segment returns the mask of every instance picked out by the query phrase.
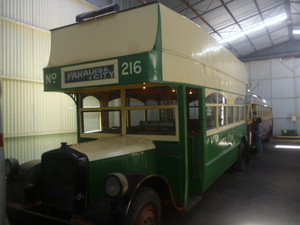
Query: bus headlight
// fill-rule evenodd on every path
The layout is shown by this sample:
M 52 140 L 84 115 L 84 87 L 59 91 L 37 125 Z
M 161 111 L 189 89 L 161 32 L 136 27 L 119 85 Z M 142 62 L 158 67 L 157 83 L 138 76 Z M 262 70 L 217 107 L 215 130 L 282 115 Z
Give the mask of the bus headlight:
M 114 198 L 119 197 L 123 195 L 127 192 L 128 188 L 128 181 L 126 177 L 123 174 L 119 173 L 111 173 L 110 175 L 109 173 L 105 179 L 104 184 L 105 188 L 105 192 L 109 197 L 113 197 Z
M 14 158 L 8 158 L 10 159 L 5 159 L 5 175 L 8 177 L 10 177 L 18 173 L 20 168 L 18 160 Z

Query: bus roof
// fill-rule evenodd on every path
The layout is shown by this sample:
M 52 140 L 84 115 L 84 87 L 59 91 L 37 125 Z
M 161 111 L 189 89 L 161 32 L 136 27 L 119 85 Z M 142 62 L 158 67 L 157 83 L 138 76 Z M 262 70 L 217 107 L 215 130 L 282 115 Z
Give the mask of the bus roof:
M 250 103 L 255 104 L 264 105 L 266 107 L 272 107 L 270 102 L 264 98 L 258 95 L 251 93 L 249 93 L 246 98 L 246 103 Z
M 53 30 L 51 32 L 51 51 L 48 65 L 44 70 L 45 91 L 65 91 L 70 89 L 106 85 L 127 84 L 145 82 L 156 82 L 189 83 L 246 95 L 246 90 L 245 86 L 248 81 L 247 73 L 244 65 L 229 51 L 218 43 L 205 31 L 196 24 L 159 3 L 155 3 L 128 10 L 110 14 L 94 19 Z

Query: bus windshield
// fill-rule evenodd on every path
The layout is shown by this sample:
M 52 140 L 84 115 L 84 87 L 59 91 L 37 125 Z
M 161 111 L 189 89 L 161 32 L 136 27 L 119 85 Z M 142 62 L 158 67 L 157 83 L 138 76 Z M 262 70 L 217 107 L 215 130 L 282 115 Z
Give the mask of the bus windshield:
M 151 135 L 176 135 L 176 127 L 177 95 L 175 89 L 166 86 L 152 87 L 140 86 L 142 87 L 137 88 L 103 91 L 97 91 L 92 94 L 82 94 L 81 97 L 82 101 L 81 106 L 81 115 L 82 133 L 87 134 L 99 133 L 110 134 L 128 134 Z

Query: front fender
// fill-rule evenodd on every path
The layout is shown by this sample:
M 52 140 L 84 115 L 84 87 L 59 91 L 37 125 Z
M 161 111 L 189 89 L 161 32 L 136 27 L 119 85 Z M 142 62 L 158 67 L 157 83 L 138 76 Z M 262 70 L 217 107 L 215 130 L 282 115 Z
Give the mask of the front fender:
M 159 175 L 155 174 L 126 174 L 129 184 L 129 190 L 127 194 L 126 201 L 127 206 L 126 209 L 125 215 L 127 215 L 135 195 L 137 191 L 140 187 L 145 186 L 150 187 L 156 191 L 160 197 L 162 204 L 163 205 L 167 207 L 176 209 L 177 211 L 181 211 L 184 209 L 176 203 L 174 196 L 173 191 L 168 181 L 163 177 Z
M 24 163 L 20 167 L 19 172 L 15 175 L 11 177 L 7 177 L 7 199 L 8 203 L 20 204 L 31 203 L 40 200 L 41 194 L 41 179 L 42 175 L 41 162 L 40 160 L 35 160 Z

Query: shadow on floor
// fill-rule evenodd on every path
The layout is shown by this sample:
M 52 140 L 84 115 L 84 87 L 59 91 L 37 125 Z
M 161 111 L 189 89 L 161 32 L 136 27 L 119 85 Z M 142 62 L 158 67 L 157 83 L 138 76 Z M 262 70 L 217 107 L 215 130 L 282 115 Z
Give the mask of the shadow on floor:
M 191 210 L 184 214 L 180 214 L 173 211 L 167 211 L 163 218 L 162 225 L 261 225 L 300 225 L 300 149 L 275 149 L 275 145 L 282 144 L 300 145 L 300 141 L 294 140 L 271 139 L 271 143 L 264 143 L 265 152 L 263 158 L 258 158 L 251 154 L 251 161 L 243 174 L 227 172 L 215 183 L 210 188 L 203 196 L 202 200 Z

